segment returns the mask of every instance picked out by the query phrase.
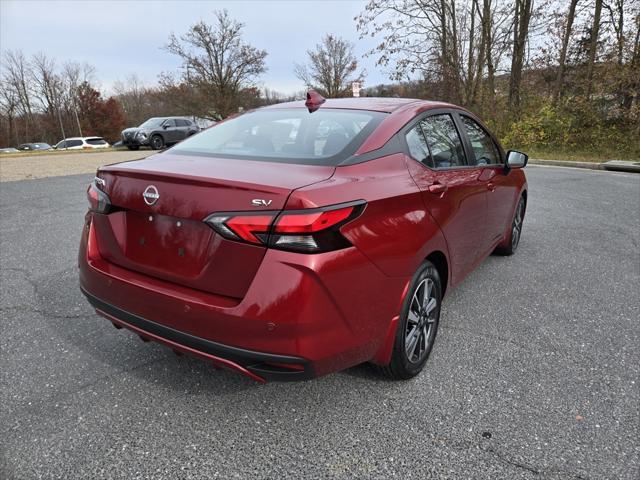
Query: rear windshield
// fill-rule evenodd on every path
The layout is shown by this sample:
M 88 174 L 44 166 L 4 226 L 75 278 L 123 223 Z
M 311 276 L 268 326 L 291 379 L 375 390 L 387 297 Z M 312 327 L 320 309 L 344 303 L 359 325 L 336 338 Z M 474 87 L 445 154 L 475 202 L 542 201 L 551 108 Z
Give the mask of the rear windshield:
M 363 141 L 383 119 L 386 114 L 379 112 L 356 110 L 320 109 L 311 114 L 305 109 L 289 109 L 259 110 L 222 122 L 207 130 L 185 140 L 172 149 L 170 153 L 212 156 L 222 156 L 229 158 L 275 161 L 289 163 L 332 165 L 353 154 Z
M 85 142 L 91 145 L 104 145 L 107 143 L 104 139 L 100 138 L 88 138 Z

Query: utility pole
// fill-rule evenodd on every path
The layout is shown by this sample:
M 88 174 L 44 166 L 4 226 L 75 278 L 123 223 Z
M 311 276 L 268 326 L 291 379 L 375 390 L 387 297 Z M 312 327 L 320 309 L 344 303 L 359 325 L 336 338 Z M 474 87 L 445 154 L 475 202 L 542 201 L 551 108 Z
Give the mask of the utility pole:
M 58 116 L 62 133 L 62 139 L 64 140 L 66 137 L 64 129 L 61 115 L 60 110 L 60 108 L 57 109 L 58 112 Z
M 73 106 L 75 117 L 77 124 L 77 125 L 79 132 L 79 136 L 82 137 L 82 132 L 80 124 L 76 106 L 75 100 L 74 98 Z

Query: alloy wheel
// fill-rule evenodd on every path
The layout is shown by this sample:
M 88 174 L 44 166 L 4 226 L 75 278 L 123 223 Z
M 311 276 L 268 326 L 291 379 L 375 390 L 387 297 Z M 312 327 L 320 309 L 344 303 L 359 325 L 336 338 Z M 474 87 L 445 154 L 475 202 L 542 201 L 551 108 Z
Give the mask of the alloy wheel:
M 523 217 L 524 203 L 522 199 L 521 199 L 518 204 L 514 218 L 513 222 L 511 239 L 512 243 L 512 249 L 515 250 L 518 246 L 521 234 L 523 222 Z
M 436 318 L 438 304 L 434 282 L 431 278 L 425 278 L 420 283 L 415 290 L 409 308 L 405 334 L 405 353 L 408 360 L 412 363 L 419 363 L 427 352 L 433 339 L 432 333 L 434 330 L 433 326 Z

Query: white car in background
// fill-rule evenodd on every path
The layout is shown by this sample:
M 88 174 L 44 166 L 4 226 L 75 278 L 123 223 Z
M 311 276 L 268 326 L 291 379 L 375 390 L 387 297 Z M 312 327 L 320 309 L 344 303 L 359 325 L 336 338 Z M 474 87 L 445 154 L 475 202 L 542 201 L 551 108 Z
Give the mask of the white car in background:
M 57 150 L 70 150 L 93 149 L 109 148 L 111 146 L 101 137 L 72 137 L 62 140 L 53 147 Z

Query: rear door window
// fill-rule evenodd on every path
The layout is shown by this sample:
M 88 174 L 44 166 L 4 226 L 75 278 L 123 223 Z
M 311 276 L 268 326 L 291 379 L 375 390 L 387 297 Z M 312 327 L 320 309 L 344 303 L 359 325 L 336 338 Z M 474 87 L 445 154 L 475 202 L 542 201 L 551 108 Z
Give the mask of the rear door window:
M 434 168 L 449 168 L 462 166 L 466 166 L 466 159 L 461 140 L 453 119 L 450 114 L 437 114 L 425 118 L 420 124 L 426 138 L 428 146 L 430 150 Z
M 90 144 L 91 145 L 104 145 L 108 143 L 103 139 L 101 138 L 88 138 L 90 139 L 86 139 L 86 143 Z

